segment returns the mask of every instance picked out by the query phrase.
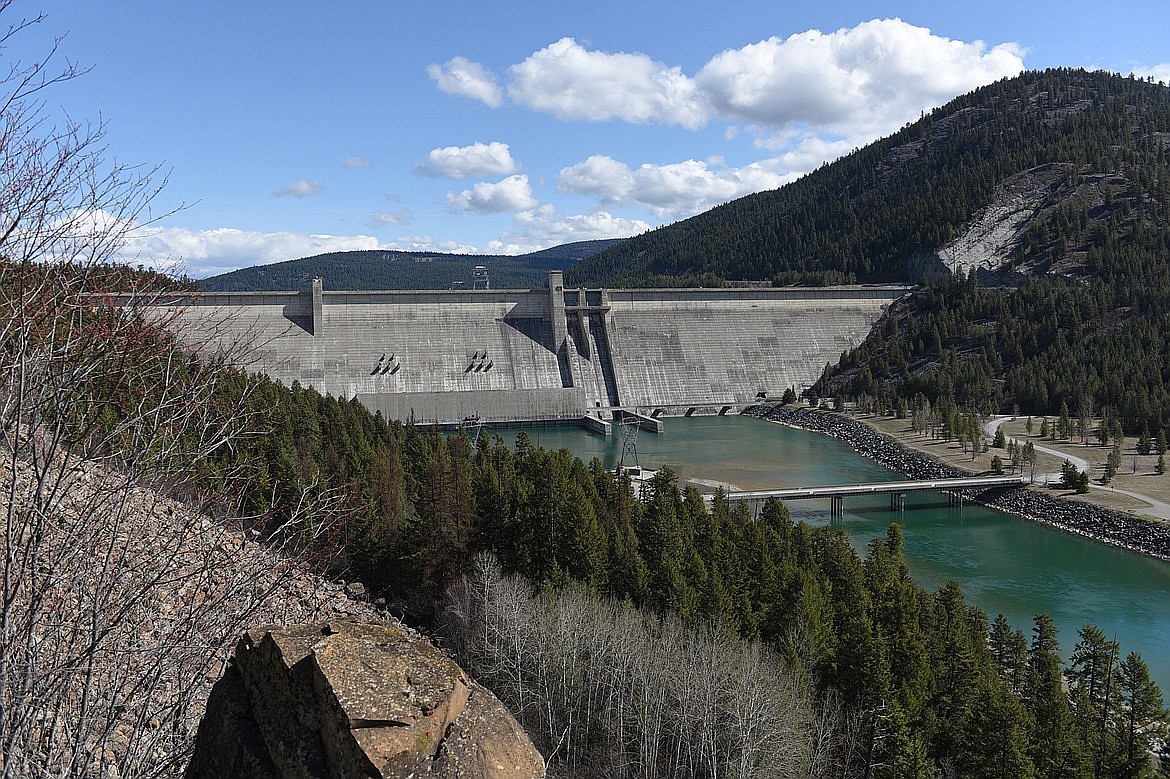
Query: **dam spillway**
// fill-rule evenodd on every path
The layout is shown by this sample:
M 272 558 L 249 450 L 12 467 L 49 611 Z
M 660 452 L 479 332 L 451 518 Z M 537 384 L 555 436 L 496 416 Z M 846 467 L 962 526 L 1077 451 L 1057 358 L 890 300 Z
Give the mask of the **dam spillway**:
M 239 367 L 357 401 L 391 419 L 450 426 L 472 417 L 488 423 L 608 421 L 628 409 L 645 415 L 718 413 L 809 386 L 842 352 L 861 343 L 888 304 L 908 292 L 906 287 L 651 289 L 565 289 L 561 272 L 553 271 L 546 290 L 504 290 L 327 292 L 318 278 L 302 291 L 276 292 L 198 293 L 169 300 L 170 325 L 183 343 L 196 350 L 225 349 Z

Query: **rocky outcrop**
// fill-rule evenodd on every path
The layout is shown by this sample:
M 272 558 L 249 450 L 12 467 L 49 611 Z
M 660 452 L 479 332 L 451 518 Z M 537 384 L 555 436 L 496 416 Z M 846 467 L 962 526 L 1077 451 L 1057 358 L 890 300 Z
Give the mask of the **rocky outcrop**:
M 295 777 L 496 777 L 503 779 L 544 776 L 544 760 L 503 705 L 424 638 L 401 625 L 333 621 L 323 625 L 251 629 L 239 640 L 230 667 L 212 691 L 187 773 L 187 779 Z

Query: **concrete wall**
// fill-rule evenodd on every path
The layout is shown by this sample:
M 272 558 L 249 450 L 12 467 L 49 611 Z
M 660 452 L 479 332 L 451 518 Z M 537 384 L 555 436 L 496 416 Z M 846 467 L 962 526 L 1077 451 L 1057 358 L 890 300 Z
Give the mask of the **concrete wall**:
M 238 364 L 290 384 L 293 380 L 339 397 L 354 398 L 391 418 L 450 423 L 475 415 L 486 421 L 576 419 L 588 412 L 608 418 L 607 408 L 614 405 L 681 413 L 694 406 L 709 410 L 752 402 L 761 391 L 774 398 L 790 385 L 802 389 L 818 377 L 823 366 L 863 339 L 886 305 L 905 292 L 899 288 L 561 291 L 559 274 L 551 276 L 550 289 L 436 292 L 327 292 L 318 286 L 289 293 L 219 293 L 180 298 L 174 304 L 175 330 L 195 349 L 227 351 Z
M 612 290 L 608 330 L 621 404 L 642 407 L 665 406 L 740 405 L 752 402 L 760 392 L 777 399 L 788 386 L 800 391 L 817 380 L 826 363 L 836 363 L 842 352 L 861 343 L 888 303 L 905 293 L 903 289 L 854 287 L 829 289 L 691 290 Z

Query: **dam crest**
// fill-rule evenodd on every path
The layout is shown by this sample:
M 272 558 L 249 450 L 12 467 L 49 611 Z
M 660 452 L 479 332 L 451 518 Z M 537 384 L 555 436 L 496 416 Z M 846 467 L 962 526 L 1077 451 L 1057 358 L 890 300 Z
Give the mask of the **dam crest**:
M 886 307 L 909 290 L 899 285 L 817 288 L 567 289 L 561 271 L 552 271 L 547 290 L 501 290 L 333 292 L 315 278 L 303 291 L 200 293 L 168 301 L 179 338 L 192 349 L 227 349 L 241 368 L 359 402 L 391 419 L 451 427 L 472 418 L 487 423 L 579 423 L 607 433 L 609 421 L 633 413 L 648 421 L 661 415 L 722 413 L 812 385 L 826 365 L 863 340 Z

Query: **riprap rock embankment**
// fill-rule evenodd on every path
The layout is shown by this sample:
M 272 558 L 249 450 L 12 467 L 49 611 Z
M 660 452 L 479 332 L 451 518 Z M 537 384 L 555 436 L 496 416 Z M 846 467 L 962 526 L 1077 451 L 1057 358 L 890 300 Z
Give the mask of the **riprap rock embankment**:
M 975 494 L 974 499 L 987 506 L 1099 541 L 1170 561 L 1170 527 L 1154 522 L 1087 504 L 1059 499 L 1035 489 L 996 489 Z M 752 416 L 836 437 L 864 456 L 911 479 L 931 479 L 963 476 L 968 474 L 938 461 L 863 423 L 837 413 L 797 407 L 770 405 L 753 407 L 744 412 Z

